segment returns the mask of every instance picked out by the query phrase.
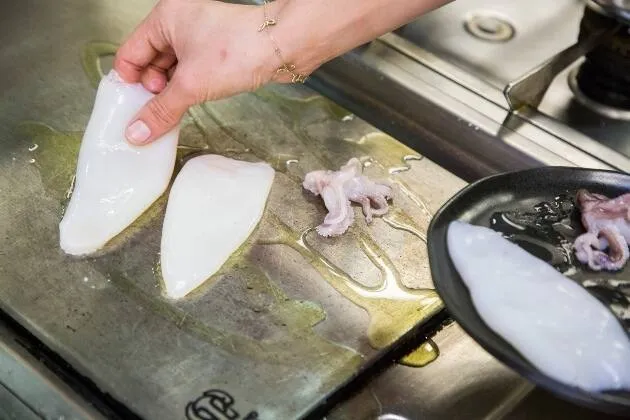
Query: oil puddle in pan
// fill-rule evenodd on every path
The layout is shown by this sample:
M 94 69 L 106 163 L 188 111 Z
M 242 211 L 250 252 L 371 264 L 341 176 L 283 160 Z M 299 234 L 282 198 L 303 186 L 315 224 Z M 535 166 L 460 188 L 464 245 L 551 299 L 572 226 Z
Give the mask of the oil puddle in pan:
M 611 310 L 617 315 L 625 329 L 630 333 L 630 280 L 620 280 L 612 278 L 596 278 L 582 280 L 582 285 L 587 288 L 590 292 L 604 302 L 606 302 Z
M 552 200 L 541 202 L 527 209 L 496 212 L 490 217 L 490 227 L 535 256 L 555 267 L 561 273 L 579 283 L 593 295 L 608 306 L 617 316 L 626 330 L 630 333 L 630 274 L 626 274 L 625 270 L 619 273 L 599 273 L 588 270 L 576 259 L 572 247 L 574 240 L 583 230 L 580 219 L 580 214 L 573 198 L 567 195 L 559 195 Z
M 562 273 L 568 275 L 576 273 L 577 267 L 571 247 L 574 240 L 578 233 L 574 227 L 575 223 L 572 219 L 575 208 L 575 204 L 572 198 L 566 195 L 559 195 L 552 200 L 541 202 L 535 205 L 531 209 L 496 212 L 490 217 L 490 228 L 500 232 L 508 239 L 525 249 L 532 254 L 552 265 Z

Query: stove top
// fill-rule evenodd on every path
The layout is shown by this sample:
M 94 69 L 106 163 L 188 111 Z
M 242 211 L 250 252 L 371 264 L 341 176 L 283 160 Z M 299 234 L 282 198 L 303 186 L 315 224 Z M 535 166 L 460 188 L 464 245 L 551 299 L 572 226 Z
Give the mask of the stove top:
M 310 80 L 311 85 L 356 112 L 357 119 L 307 89 L 274 87 L 249 95 L 195 108 L 186 123 L 186 144 L 213 146 L 226 153 L 260 153 L 285 173 L 270 207 L 280 216 L 268 218 L 248 256 L 250 265 L 239 267 L 196 299 L 174 305 L 160 297 L 152 267 L 158 247 L 159 216 L 152 212 L 147 228 L 103 259 L 67 262 L 56 250 L 55 231 L 72 159 L 92 102 L 102 51 L 111 49 L 148 10 L 153 1 L 26 1 L 5 6 L 2 17 L 7 28 L 0 44 L 3 98 L 0 102 L 0 188 L 5 196 L 0 226 L 5 238 L 0 254 L 0 306 L 100 391 L 111 395 L 131 411 L 148 418 L 183 416 L 185 408 L 227 398 L 242 417 L 294 418 L 319 401 L 323 394 L 377 354 L 368 337 L 368 313 L 380 310 L 352 287 L 369 288 L 385 277 L 403 279 L 402 289 L 432 287 L 421 238 L 432 213 L 469 180 L 499 171 L 551 164 L 630 170 L 627 121 L 600 115 L 576 100 L 569 83 L 579 60 L 556 77 L 538 108 L 511 111 L 502 92 L 506 85 L 576 42 L 585 4 L 577 1 L 495 2 L 459 0 L 327 66 Z M 439 357 L 421 369 L 396 365 L 330 418 L 358 418 L 350 412 L 359 408 L 363 418 L 394 412 L 422 418 L 503 418 L 533 387 L 483 351 L 453 323 L 416 353 Z M 410 213 L 420 228 L 400 229 L 381 221 L 375 231 L 384 253 L 365 251 L 375 245 L 368 234 L 332 250 L 316 238 L 296 238 L 294 230 L 311 224 L 317 203 L 308 202 L 308 211 L 296 209 L 303 199 L 291 181 L 305 167 L 336 166 L 354 154 L 362 154 L 372 171 L 391 170 L 408 185 Z M 409 262 L 393 267 L 379 255 L 401 251 Z M 385 129 L 412 147 L 412 151 L 374 128 Z M 423 153 L 421 160 L 401 161 L 401 155 Z M 403 325 L 380 311 L 389 327 Z M 333 262 L 341 269 L 333 275 L 323 262 Z M 16 388 L 0 376 L 1 386 Z
M 464 87 L 499 105 L 509 113 L 510 108 L 502 93 L 506 86 L 531 70 L 553 58 L 579 40 L 583 40 L 597 30 L 618 22 L 596 11 L 584 1 L 568 0 L 549 2 L 538 0 L 527 2 L 504 2 L 488 0 L 458 0 L 419 19 L 382 39 L 388 46 L 412 56 L 419 62 L 437 72 L 457 81 Z M 615 166 L 630 156 L 630 109 L 629 99 L 630 79 L 628 75 L 630 44 L 627 26 L 619 23 L 619 28 L 613 36 L 603 40 L 591 51 L 571 64 L 554 78 L 537 108 L 521 109 L 513 112 L 539 128 Z

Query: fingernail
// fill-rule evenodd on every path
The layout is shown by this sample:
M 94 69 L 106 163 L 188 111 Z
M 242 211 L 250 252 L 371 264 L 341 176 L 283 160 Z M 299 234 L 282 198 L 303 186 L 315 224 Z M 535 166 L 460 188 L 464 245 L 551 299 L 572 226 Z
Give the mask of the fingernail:
M 161 79 L 155 78 L 150 80 L 148 84 L 149 86 L 149 90 L 155 93 L 163 89 L 163 82 Z
M 137 120 L 127 128 L 126 135 L 129 141 L 136 144 L 142 144 L 146 142 L 149 138 L 151 134 L 149 127 L 141 120 Z

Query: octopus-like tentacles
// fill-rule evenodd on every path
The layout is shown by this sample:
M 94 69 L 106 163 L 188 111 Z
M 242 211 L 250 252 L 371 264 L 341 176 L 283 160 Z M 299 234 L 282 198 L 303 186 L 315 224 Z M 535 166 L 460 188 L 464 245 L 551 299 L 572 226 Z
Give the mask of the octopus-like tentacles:
M 388 212 L 388 200 L 391 199 L 392 191 L 391 186 L 382 182 L 375 182 L 362 175 L 363 166 L 358 159 L 352 157 L 339 171 L 321 170 L 309 172 L 305 177 L 303 187 L 312 193 L 321 196 L 328 211 L 324 221 L 316 229 L 319 234 L 326 237 L 344 234 L 354 221 L 354 214 L 351 204 L 353 202 L 360 204 L 367 223 L 371 223 L 374 216 L 382 216 Z
M 628 241 L 630 241 L 630 193 L 611 199 L 603 195 L 591 193 L 584 189 L 580 189 L 577 194 L 576 200 L 582 213 L 581 217 L 582 223 L 587 232 L 579 236 L 574 243 L 574 247 L 577 259 L 581 262 L 588 265 L 591 270 L 598 271 L 604 270 L 611 271 L 617 271 L 623 268 L 630 257 L 630 252 L 628 248 Z

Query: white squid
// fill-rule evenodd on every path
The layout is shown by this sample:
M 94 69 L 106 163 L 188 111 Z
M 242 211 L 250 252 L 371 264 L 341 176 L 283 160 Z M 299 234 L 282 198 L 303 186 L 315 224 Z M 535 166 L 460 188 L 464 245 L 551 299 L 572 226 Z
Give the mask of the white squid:
M 592 392 L 630 389 L 630 338 L 612 311 L 580 285 L 557 271 L 554 267 L 539 259 L 503 237 L 493 230 L 459 221 L 454 221 L 449 224 L 447 235 L 448 251 L 455 267 L 470 292 L 471 299 L 482 320 L 493 330 L 509 343 L 540 371 L 560 382 Z
M 154 95 L 138 83 L 125 83 L 113 70 L 100 81 L 91 116 L 81 143 L 76 172 L 76 179 L 71 199 L 60 225 L 60 246 L 67 253 L 73 255 L 90 254 L 100 249 L 132 223 L 157 199 L 164 193 L 171 179 L 175 162 L 179 128 L 174 129 L 149 145 L 137 147 L 130 144 L 125 137 L 125 128 L 134 116 Z
M 180 298 L 190 293 L 217 272 L 228 259 L 250 236 L 262 217 L 276 172 L 266 163 L 253 163 L 236 160 L 216 155 L 204 155 L 193 158 L 185 164 L 171 188 L 163 227 L 161 247 L 161 268 L 167 296 L 171 298 Z

